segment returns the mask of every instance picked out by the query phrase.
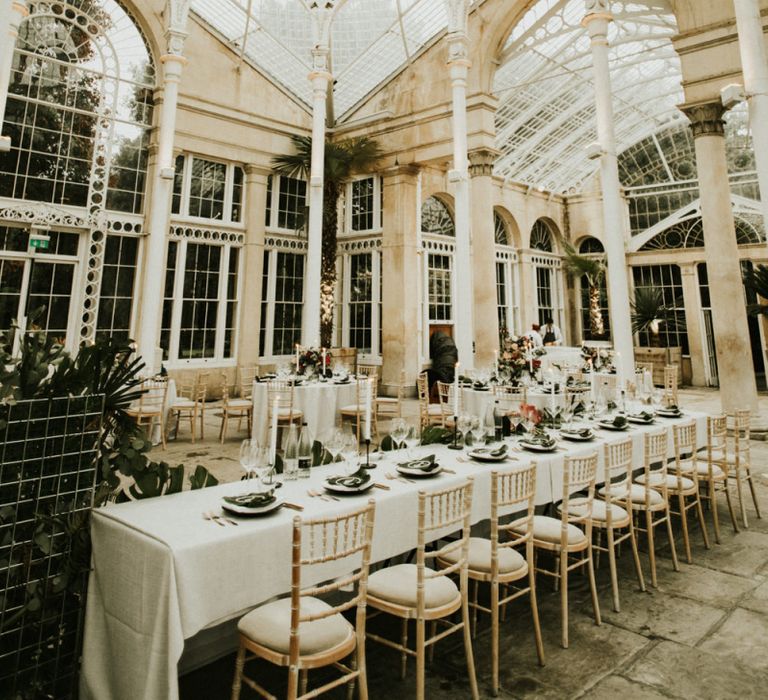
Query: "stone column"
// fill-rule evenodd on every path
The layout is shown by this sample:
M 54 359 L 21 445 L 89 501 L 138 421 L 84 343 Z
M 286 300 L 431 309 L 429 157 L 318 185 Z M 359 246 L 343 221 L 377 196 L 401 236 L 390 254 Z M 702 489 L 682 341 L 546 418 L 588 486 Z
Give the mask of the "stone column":
M 20 24 L 28 14 L 26 0 L 0 0 L 0 56 L 0 152 L 7 151 L 12 147 L 10 137 L 2 135 L 2 126 L 4 118 L 14 52 Z
M 454 325 L 454 339 L 457 345 L 459 361 L 466 367 L 474 367 L 474 335 L 472 292 L 473 287 L 470 236 L 470 212 L 467 146 L 467 123 L 466 90 L 468 71 L 471 64 L 468 58 L 468 36 L 466 30 L 466 3 L 460 1 L 454 3 L 456 14 L 449 25 L 448 44 L 448 61 L 452 90 L 452 112 L 453 168 L 448 172 L 449 181 L 454 185 L 455 201 L 455 221 L 456 235 L 454 261 L 454 298 L 453 303 Z
M 493 187 L 492 170 L 498 152 L 492 149 L 481 149 L 469 153 L 472 202 L 472 264 L 474 304 L 474 314 L 475 364 L 479 367 L 490 367 L 494 360 L 494 351 L 499 349 L 499 341 L 495 257 L 495 234 L 493 208 Z
M 417 218 L 419 203 L 418 168 L 411 166 L 399 166 L 383 171 L 383 197 L 382 274 L 382 393 L 391 393 L 400 380 L 401 369 L 406 371 L 406 386 L 412 386 L 420 370 L 420 356 L 418 327 L 421 304 L 415 293 L 420 288 L 419 277 L 421 273 L 421 255 L 418 249 L 418 228 L 420 224 Z
M 267 186 L 270 170 L 253 164 L 247 164 L 245 168 L 246 176 L 246 214 L 245 218 L 247 229 L 242 253 L 244 260 L 241 267 L 243 277 L 241 285 L 242 293 L 238 318 L 239 337 L 238 350 L 238 364 L 249 365 L 258 363 L 262 349 L 259 344 L 261 323 L 261 303 L 263 267 L 263 258 L 265 246 L 265 218 Z
M 682 111 L 689 117 L 694 135 L 701 203 L 706 259 L 708 272 L 722 406 L 726 412 L 738 408 L 751 408 L 756 415 L 758 406 L 738 248 L 730 195 L 722 104 L 718 101 L 681 106 Z
M 680 263 L 685 313 L 685 317 L 691 363 L 691 384 L 695 386 L 706 386 L 705 361 L 705 349 L 703 343 L 701 300 L 696 263 Z
M 763 31 L 763 25 L 759 0 L 734 0 L 745 93 L 749 108 L 749 121 L 752 137 L 764 220 L 768 223 L 768 61 L 766 57 L 765 39 Z
M 538 322 L 537 306 L 536 269 L 533 260 L 535 252 L 529 249 L 522 249 L 519 254 L 520 296 L 520 321 L 521 327 L 518 331 L 522 334 L 527 332 L 531 329 L 531 325 Z
M 166 240 L 169 227 L 171 198 L 174 176 L 174 160 L 173 149 L 179 86 L 183 68 L 187 61 L 182 54 L 185 32 L 173 30 L 168 32 L 168 52 L 160 58 L 163 68 L 163 93 L 158 125 L 157 150 L 157 162 L 152 178 L 151 207 L 148 217 L 148 237 L 145 250 L 138 345 L 138 353 L 146 364 L 146 372 L 153 373 L 160 369 L 159 329 L 161 318 L 166 255 Z
M 302 318 L 302 345 L 320 347 L 321 285 L 323 207 L 324 157 L 326 118 L 326 105 L 328 86 L 332 76 L 327 70 L 329 49 L 325 47 L 317 47 L 313 50 L 314 70 L 309 75 L 313 92 L 312 115 L 312 144 L 309 197 L 309 218 L 305 294 Z
M 607 36 L 608 26 L 612 20 L 608 0 L 586 0 L 587 14 L 582 22 L 590 36 L 594 75 L 598 142 L 601 146 L 600 175 L 603 200 L 604 235 L 607 263 L 607 283 L 612 341 L 615 349 L 621 353 L 623 373 L 625 381 L 634 381 L 634 344 L 630 321 L 630 309 L 625 241 L 625 223 L 618 169 Z

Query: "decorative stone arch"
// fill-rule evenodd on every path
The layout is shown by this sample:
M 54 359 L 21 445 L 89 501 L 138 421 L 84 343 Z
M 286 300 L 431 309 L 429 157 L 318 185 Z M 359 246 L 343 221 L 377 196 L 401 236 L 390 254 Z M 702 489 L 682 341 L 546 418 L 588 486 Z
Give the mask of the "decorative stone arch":
M 506 245 L 516 249 L 521 248 L 521 234 L 519 226 L 515 218 L 506 208 L 499 206 L 494 206 L 494 225 L 495 233 L 498 234 L 498 222 L 504 224 L 507 242 L 502 244 L 496 234 L 496 245 Z
M 422 233 L 429 235 L 441 235 L 455 238 L 455 213 L 452 197 L 446 193 L 438 192 L 426 197 L 421 204 L 419 225 Z M 450 223 L 450 232 L 448 232 L 448 219 Z
M 603 242 L 597 237 L 588 234 L 577 238 L 574 243 L 574 247 L 578 253 L 582 255 L 601 254 L 605 252 L 605 248 Z

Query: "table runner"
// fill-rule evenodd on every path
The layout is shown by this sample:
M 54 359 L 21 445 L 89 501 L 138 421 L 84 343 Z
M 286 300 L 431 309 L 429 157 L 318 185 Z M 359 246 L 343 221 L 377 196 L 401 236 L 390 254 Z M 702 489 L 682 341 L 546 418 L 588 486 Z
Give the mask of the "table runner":
M 177 665 L 187 638 L 208 627 L 240 615 L 261 602 L 289 591 L 291 527 L 295 512 L 284 508 L 269 516 L 238 520 L 239 526 L 220 527 L 202 517 L 204 510 L 219 511 L 222 496 L 244 492 L 249 487 L 240 481 L 211 488 L 125 504 L 113 505 L 93 512 L 93 562 L 88 599 L 81 682 L 81 697 L 97 700 L 128 699 L 162 700 L 178 698 Z M 490 516 L 490 480 L 492 469 L 507 469 L 537 461 L 537 505 L 560 499 L 565 454 L 588 454 L 596 449 L 601 460 L 597 480 L 601 480 L 603 444 L 633 436 L 633 465 L 642 465 L 643 432 L 663 426 L 671 431 L 673 423 L 696 418 L 699 445 L 706 440 L 706 416 L 688 411 L 682 421 L 660 420 L 653 426 L 636 426 L 628 433 L 599 430 L 595 442 L 565 444 L 556 453 L 536 454 L 511 450 L 515 461 L 493 464 L 458 461 L 460 454 L 443 446 L 421 446 L 419 454 L 436 454 L 441 464 L 457 472 L 409 484 L 384 477 L 405 455 L 391 452 L 372 473 L 374 479 L 391 487 L 389 491 L 374 488 L 366 494 L 329 502 L 306 496 L 307 488 L 320 488 L 325 476 L 342 471 L 339 464 L 313 469 L 311 479 L 285 483 L 280 495 L 305 506 L 303 518 L 338 513 L 358 507 L 366 498 L 375 497 L 377 510 L 371 561 L 381 561 L 412 549 L 416 544 L 418 489 L 437 490 L 462 482 L 469 474 L 475 478 L 472 519 L 474 524 Z M 324 577 L 344 574 L 342 562 L 340 569 L 325 570 Z

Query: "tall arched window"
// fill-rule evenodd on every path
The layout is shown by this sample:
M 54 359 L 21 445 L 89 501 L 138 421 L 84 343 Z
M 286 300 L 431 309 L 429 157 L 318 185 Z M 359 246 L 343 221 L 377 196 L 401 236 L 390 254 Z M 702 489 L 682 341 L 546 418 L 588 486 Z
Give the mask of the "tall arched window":
M 606 280 L 604 275 L 599 285 L 599 302 L 604 332 L 601 336 L 592 332 L 592 325 L 590 321 L 590 286 L 585 275 L 579 280 L 580 292 L 580 311 L 582 334 L 582 340 L 610 340 L 610 323 Z M 580 255 L 587 256 L 604 257 L 604 246 L 599 239 L 590 236 L 583 239 L 580 243 L 578 249 Z
M 0 195 L 15 201 L 0 203 L 0 286 L 9 298 L 0 323 L 6 329 L 14 318 L 24 328 L 33 328 L 30 316 L 35 312 L 33 327 L 52 332 L 70 348 L 100 333 L 125 337 L 130 334 L 141 221 L 135 216 L 143 212 L 155 73 L 147 42 L 130 16 L 116 0 L 69 0 L 65 2 L 29 1 L 29 16 L 21 22 L 13 57 L 3 130 L 11 139 L 11 151 L 0 154 Z M 48 243 L 33 256 L 30 244 L 36 238 Z
M 530 240 L 530 248 L 546 252 L 553 252 L 553 247 L 552 234 L 548 225 L 540 219 L 535 222 L 531 231 Z
M 560 258 L 555 253 L 554 235 L 550 224 L 543 219 L 539 219 L 534 223 L 530 235 L 530 247 L 534 252 L 532 258 L 534 263 L 538 322 L 543 325 L 550 318 L 562 328 L 563 324 L 563 288 Z
M 453 282 L 453 275 L 455 224 L 447 205 L 437 197 L 431 196 L 423 202 L 421 210 L 421 228 L 425 268 L 424 277 L 426 284 L 423 297 L 425 327 L 430 327 L 430 332 L 425 335 L 423 352 L 428 355 L 428 341 L 432 331 L 437 329 L 452 335 L 454 297 Z
M 502 214 L 494 210 L 494 234 L 496 246 L 495 255 L 497 302 L 497 310 L 499 329 L 500 333 L 518 334 L 524 330 L 520 327 L 518 277 L 517 271 L 518 265 L 518 252 L 512 247 L 513 239 L 509 225 Z

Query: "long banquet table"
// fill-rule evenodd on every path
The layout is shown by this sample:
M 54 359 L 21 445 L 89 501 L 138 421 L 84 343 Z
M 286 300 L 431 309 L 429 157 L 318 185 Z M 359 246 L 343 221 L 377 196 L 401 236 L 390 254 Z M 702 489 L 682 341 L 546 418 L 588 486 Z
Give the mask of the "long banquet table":
M 97 700 L 162 700 L 178 698 L 177 665 L 187 640 L 202 630 L 239 616 L 261 602 L 290 590 L 291 527 L 296 511 L 283 508 L 267 516 L 238 519 L 239 525 L 222 527 L 202 518 L 205 511 L 219 512 L 222 497 L 243 492 L 249 487 L 241 482 L 97 509 L 92 518 L 93 564 L 88 595 L 80 696 Z M 457 460 L 460 453 L 436 445 L 418 447 L 420 454 L 436 454 L 440 463 L 456 472 L 410 483 L 384 477 L 404 455 L 390 452 L 371 473 L 377 482 L 386 484 L 391 490 L 372 489 L 364 495 L 344 496 L 340 503 L 307 497 L 307 488 L 320 489 L 325 476 L 339 471 L 339 465 L 314 468 L 310 479 L 285 483 L 280 493 L 286 500 L 304 505 L 303 518 L 331 515 L 358 506 L 372 496 L 376 501 L 376 520 L 371 561 L 378 562 L 408 551 L 416 545 L 417 502 L 419 489 L 436 490 L 460 483 L 468 476 L 474 476 L 473 519 L 474 524 L 490 517 L 490 481 L 492 469 L 509 469 L 537 461 L 537 505 L 558 501 L 562 494 L 562 477 L 565 454 L 587 454 L 598 450 L 602 475 L 602 444 L 633 436 L 633 466 L 642 467 L 643 433 L 664 426 L 671 434 L 674 423 L 696 419 L 699 447 L 706 441 L 706 415 L 688 411 L 681 420 L 659 419 L 651 426 L 633 426 L 629 432 L 596 431 L 597 439 L 586 443 L 564 443 L 554 453 L 532 454 L 513 446 L 510 461 L 491 465 Z M 331 565 L 323 570 L 323 580 L 346 572 Z

